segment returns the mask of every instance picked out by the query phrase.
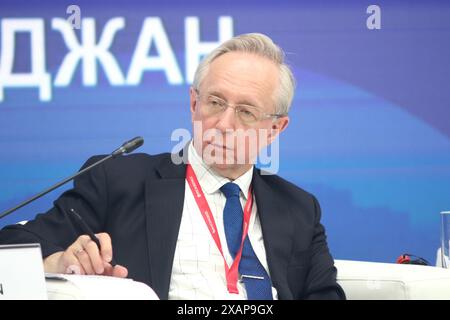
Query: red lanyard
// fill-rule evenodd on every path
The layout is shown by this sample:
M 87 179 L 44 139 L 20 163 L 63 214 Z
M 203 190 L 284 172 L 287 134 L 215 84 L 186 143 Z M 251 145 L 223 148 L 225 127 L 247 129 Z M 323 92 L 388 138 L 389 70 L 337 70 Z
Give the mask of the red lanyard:
M 226 274 L 227 286 L 229 293 L 238 294 L 239 292 L 237 288 L 238 274 L 238 267 L 241 259 L 244 241 L 247 236 L 253 200 L 251 187 L 249 187 L 247 201 L 244 210 L 244 216 L 242 238 L 240 247 L 234 260 L 230 268 L 228 266 L 224 256 L 220 240 L 214 218 L 203 192 L 195 174 L 195 173 L 190 164 L 187 164 L 186 178 L 192 192 L 206 224 L 223 258 Z

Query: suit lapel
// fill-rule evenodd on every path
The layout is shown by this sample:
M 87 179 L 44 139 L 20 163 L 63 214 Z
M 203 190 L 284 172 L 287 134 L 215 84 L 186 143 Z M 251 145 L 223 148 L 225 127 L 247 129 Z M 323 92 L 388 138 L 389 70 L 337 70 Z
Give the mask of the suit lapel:
M 182 164 L 178 165 L 174 164 L 168 156 L 168 159 L 155 168 L 160 178 L 147 179 L 145 187 L 145 207 L 150 269 L 152 287 L 161 299 L 167 299 L 169 288 L 174 254 L 183 210 L 185 187 L 185 177 L 186 165 Z
M 266 183 L 260 175 L 260 170 L 254 170 L 253 180 L 252 182 L 254 190 L 259 218 L 260 218 L 266 252 L 272 283 L 277 288 L 279 299 L 293 299 L 292 294 L 289 288 L 287 280 L 287 267 L 291 253 L 294 231 L 290 216 L 290 210 L 287 204 L 270 185 Z

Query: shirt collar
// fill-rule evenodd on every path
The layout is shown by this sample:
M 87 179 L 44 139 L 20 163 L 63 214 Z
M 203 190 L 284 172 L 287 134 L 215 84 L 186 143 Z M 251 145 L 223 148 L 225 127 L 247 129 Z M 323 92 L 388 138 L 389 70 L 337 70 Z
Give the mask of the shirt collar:
M 248 195 L 248 190 L 250 186 L 252 180 L 253 174 L 253 166 L 237 179 L 233 181 L 227 178 L 223 177 L 218 174 L 204 162 L 202 158 L 197 152 L 193 145 L 193 141 L 191 140 L 188 147 L 188 160 L 192 167 L 202 188 L 203 191 L 209 194 L 212 194 L 216 192 L 225 184 L 229 182 L 233 182 L 239 186 L 246 200 Z

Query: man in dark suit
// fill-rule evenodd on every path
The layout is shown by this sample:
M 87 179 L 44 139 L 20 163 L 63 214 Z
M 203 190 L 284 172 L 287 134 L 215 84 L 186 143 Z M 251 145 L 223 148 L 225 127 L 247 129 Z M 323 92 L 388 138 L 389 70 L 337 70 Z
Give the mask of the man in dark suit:
M 258 152 L 269 145 L 289 124 L 288 112 L 294 92 L 294 81 L 291 71 L 284 63 L 282 51 L 266 36 L 259 34 L 246 34 L 227 41 L 204 59 L 197 70 L 189 98 L 195 137 L 180 153 L 155 155 L 137 154 L 110 160 L 76 179 L 73 188 L 56 200 L 52 209 L 24 225 L 6 226 L 0 233 L 0 244 L 41 242 L 45 271 L 51 272 L 112 275 L 146 282 L 163 299 L 343 299 L 345 295 L 336 281 L 336 270 L 327 246 L 325 232 L 320 222 L 321 214 L 319 205 L 314 196 L 277 176 L 262 172 L 253 165 Z M 101 249 L 87 236 L 83 235 L 67 212 L 73 208 L 80 214 L 100 239 Z M 92 157 L 84 168 L 100 158 Z M 119 264 L 111 266 L 112 255 Z

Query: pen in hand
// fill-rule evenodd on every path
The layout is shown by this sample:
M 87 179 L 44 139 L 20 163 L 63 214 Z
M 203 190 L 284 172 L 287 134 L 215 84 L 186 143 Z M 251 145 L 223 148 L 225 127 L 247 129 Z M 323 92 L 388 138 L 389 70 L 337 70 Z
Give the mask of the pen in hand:
M 91 239 L 91 240 L 95 242 L 100 251 L 101 250 L 101 246 L 99 241 L 98 239 L 90 228 L 82 218 L 75 210 L 75 209 L 72 208 L 69 210 L 73 217 L 74 216 L 78 222 L 79 226 L 82 228 L 83 233 L 87 234 Z M 115 267 L 114 266 L 118 263 L 116 263 L 113 257 L 110 262 L 111 266 Z

